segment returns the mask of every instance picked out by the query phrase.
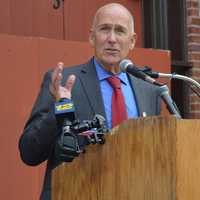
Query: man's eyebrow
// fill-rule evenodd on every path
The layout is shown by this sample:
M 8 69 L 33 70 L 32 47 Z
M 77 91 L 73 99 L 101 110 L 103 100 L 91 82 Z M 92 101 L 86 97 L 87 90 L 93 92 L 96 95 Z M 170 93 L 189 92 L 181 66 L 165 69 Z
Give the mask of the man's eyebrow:
M 95 27 L 99 27 L 110 26 L 113 26 L 119 28 L 126 29 L 126 27 L 122 26 L 124 25 L 118 24 L 104 23 L 105 24 L 100 24 Z
M 101 24 L 97 25 L 97 27 L 108 26 L 112 26 L 112 24 L 104 23 L 105 24 Z

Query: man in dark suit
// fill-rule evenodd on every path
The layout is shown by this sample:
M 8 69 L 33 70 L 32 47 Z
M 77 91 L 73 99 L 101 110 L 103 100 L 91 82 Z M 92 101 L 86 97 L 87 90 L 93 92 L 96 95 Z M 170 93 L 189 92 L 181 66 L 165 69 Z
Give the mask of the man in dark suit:
M 134 30 L 134 25 L 133 18 L 128 10 L 120 4 L 112 3 L 104 6 L 99 9 L 95 15 L 90 33 L 89 41 L 94 48 L 94 56 L 88 63 L 63 69 L 63 64 L 59 63 L 55 70 L 47 72 L 44 78 L 39 95 L 33 109 L 30 117 L 27 122 L 19 142 L 19 147 L 22 159 L 26 164 L 34 166 L 39 164 L 48 159 L 47 167 L 43 189 L 40 200 L 51 200 L 51 170 L 58 165 L 59 161 L 55 155 L 55 144 L 59 135 L 59 130 L 54 112 L 54 103 L 62 98 L 70 99 L 74 102 L 76 117 L 81 120 L 92 120 L 95 114 L 99 114 L 105 117 L 108 129 L 113 127 L 112 102 L 113 89 L 108 80 L 109 77 L 114 77 L 120 80 L 122 93 L 124 97 L 124 101 L 126 116 L 122 121 L 128 118 L 135 118 L 141 116 L 144 112 L 148 115 L 158 115 L 160 112 L 160 104 L 159 89 L 156 87 L 120 71 L 119 63 L 122 59 L 126 58 L 130 50 L 134 48 L 136 37 Z M 86 144 L 85 139 L 80 139 L 79 144 L 82 148 Z

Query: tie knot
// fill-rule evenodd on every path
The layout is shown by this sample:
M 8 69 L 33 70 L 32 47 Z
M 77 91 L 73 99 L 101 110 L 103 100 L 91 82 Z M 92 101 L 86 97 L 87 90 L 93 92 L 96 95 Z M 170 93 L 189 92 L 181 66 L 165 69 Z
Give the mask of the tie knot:
M 109 82 L 113 89 L 120 89 L 121 88 L 121 84 L 120 79 L 114 76 L 111 76 L 107 78 L 108 82 Z

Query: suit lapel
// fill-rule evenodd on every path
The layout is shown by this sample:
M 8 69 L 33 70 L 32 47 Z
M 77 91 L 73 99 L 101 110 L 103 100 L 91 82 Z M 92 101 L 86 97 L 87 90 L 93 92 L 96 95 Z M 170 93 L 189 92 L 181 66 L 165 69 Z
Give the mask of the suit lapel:
M 146 101 L 144 95 L 144 91 L 143 93 L 144 87 L 142 83 L 141 85 L 141 81 L 138 79 L 132 76 L 128 75 L 129 80 L 131 84 L 131 86 L 135 95 L 136 101 L 138 108 L 139 116 L 142 116 L 142 113 L 145 112 L 145 106 L 146 102 L 145 104 Z
M 101 92 L 100 87 L 99 81 L 98 80 L 96 71 L 95 67 L 93 63 L 93 59 L 91 59 L 87 64 L 82 67 L 80 74 L 80 80 L 86 94 L 89 102 L 93 111 L 93 113 L 102 115 L 106 120 L 106 116 L 103 101 Z

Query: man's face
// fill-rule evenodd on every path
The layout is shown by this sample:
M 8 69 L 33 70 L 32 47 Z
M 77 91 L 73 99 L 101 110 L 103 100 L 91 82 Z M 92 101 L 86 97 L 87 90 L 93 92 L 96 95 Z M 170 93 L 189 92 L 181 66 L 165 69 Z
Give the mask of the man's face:
M 94 48 L 95 52 L 95 57 L 104 67 L 117 66 L 122 59 L 126 58 L 130 50 L 134 48 L 136 35 L 133 31 L 133 28 L 131 22 L 130 17 L 127 13 L 122 10 L 110 9 L 106 9 L 98 14 L 94 24 L 93 28 L 90 33 L 90 42 Z

